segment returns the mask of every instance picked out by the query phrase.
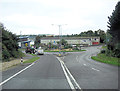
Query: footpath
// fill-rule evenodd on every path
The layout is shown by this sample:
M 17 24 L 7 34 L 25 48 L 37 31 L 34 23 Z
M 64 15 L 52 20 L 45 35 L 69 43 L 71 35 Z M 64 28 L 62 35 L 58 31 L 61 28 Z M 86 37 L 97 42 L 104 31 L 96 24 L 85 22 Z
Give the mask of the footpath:
M 22 59 L 18 58 L 13 60 L 12 60 L 8 62 L 4 62 L 0 63 L 0 71 L 4 71 L 14 66 L 16 66 L 20 64 L 20 60 Z M 29 54 L 24 54 L 27 56 L 23 57 L 23 61 L 27 61 L 27 60 L 32 58 L 35 57 Z

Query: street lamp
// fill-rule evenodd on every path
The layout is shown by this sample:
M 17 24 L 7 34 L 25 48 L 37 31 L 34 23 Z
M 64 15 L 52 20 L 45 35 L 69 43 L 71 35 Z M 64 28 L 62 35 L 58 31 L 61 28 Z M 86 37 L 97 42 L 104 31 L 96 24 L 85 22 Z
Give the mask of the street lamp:
M 60 38 L 59 46 L 59 56 L 61 56 L 61 43 L 62 35 L 62 31 L 61 27 L 64 25 L 68 25 L 66 24 L 60 24 L 56 26 L 60 27 L 59 28 L 59 40 Z M 56 24 L 52 24 L 52 26 L 54 25 Z M 60 31 L 61 31 L 61 32 L 60 33 Z

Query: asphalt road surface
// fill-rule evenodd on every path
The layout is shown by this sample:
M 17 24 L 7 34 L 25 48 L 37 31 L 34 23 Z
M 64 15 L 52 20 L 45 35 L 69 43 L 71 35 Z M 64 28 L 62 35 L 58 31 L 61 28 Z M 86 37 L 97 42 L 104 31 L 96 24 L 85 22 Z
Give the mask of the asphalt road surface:
M 95 55 L 100 52 L 100 48 L 102 47 L 94 46 L 96 47 L 90 47 L 85 50 L 88 50 L 80 53 L 75 54 L 77 53 L 67 55 L 67 56 L 62 58 L 62 59 L 68 68 L 71 72 L 71 73 L 77 81 L 81 88 L 84 89 L 118 89 L 118 67 L 102 63 L 92 60 L 91 57 L 93 55 Z
M 95 61 L 90 58 L 92 55 L 96 55 L 100 50 L 100 46 L 96 46 L 92 47 L 86 48 L 87 51 L 74 53 L 69 53 L 65 56 L 61 57 L 57 57 L 56 55 L 50 54 L 41 55 L 39 60 L 32 64 L 26 64 L 20 65 L 16 67 L 11 68 L 8 70 L 1 73 L 3 73 L 2 76 L 3 80 L 0 84 L 2 87 L 2 89 L 50 89 L 64 89 L 67 91 L 68 89 L 75 91 L 74 89 L 76 89 L 79 91 L 84 91 L 85 89 L 89 90 L 92 89 L 91 91 L 94 89 L 98 89 L 96 91 L 99 89 L 107 89 L 103 91 L 109 91 L 114 89 L 118 89 L 118 67 L 102 63 Z

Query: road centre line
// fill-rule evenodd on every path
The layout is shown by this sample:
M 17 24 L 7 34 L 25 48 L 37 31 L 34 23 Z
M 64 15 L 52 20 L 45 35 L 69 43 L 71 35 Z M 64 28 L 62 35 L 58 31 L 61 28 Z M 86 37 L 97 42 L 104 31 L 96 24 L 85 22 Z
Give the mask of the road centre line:
M 93 68 L 92 67 L 93 70 L 100 71 L 100 70 Z
M 13 78 L 21 73 L 36 63 L 32 63 L 32 64 L 23 69 L 12 76 L 0 83 L 0 86 L 7 82 Z
M 67 77 L 66 78 L 68 77 L 70 81 L 70 78 L 68 77 L 67 72 L 68 72 L 69 75 L 70 75 L 73 81 L 73 80 L 77 87 L 78 88 L 80 89 L 80 91 L 82 91 L 82 90 L 62 60 L 59 57 L 56 58 L 59 60 L 60 63 L 60 62 L 65 72 L 64 74 L 66 73 Z M 69 85 L 72 83 L 71 81 L 68 82 L 69 83 Z M 75 88 L 74 89 L 72 89 L 72 87 L 70 88 L 75 91 Z M 66 68 L 67 72 L 65 71 L 65 68 Z M 64 65 L 64 66 L 63 66 Z M 65 68 L 64 67 L 65 67 Z M 70 82 L 70 83 L 69 83 Z
M 69 77 L 68 76 L 66 70 L 65 72 L 65 68 L 64 68 L 62 63 L 60 63 L 65 75 L 70 86 L 73 91 L 76 91 Z
M 57 57 L 57 59 L 58 59 L 60 63 L 64 73 L 67 80 L 69 84 L 71 89 L 74 91 L 75 91 L 75 89 L 68 75 L 67 76 L 67 72 L 66 72 L 62 62 L 60 59 L 60 58 Z
M 79 85 L 76 81 L 75 79 L 68 69 L 64 63 L 64 65 L 67 71 L 73 80 L 74 82 L 81 91 L 82 91 L 81 87 Z

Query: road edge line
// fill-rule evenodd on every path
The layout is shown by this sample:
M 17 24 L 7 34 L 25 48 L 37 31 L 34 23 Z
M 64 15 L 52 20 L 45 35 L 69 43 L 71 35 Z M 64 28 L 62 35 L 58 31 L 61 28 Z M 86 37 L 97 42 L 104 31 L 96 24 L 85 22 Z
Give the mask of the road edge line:
M 4 84 L 16 76 L 24 71 L 36 63 L 32 63 L 32 64 L 23 69 L 12 76 L 0 83 L 0 86 Z

